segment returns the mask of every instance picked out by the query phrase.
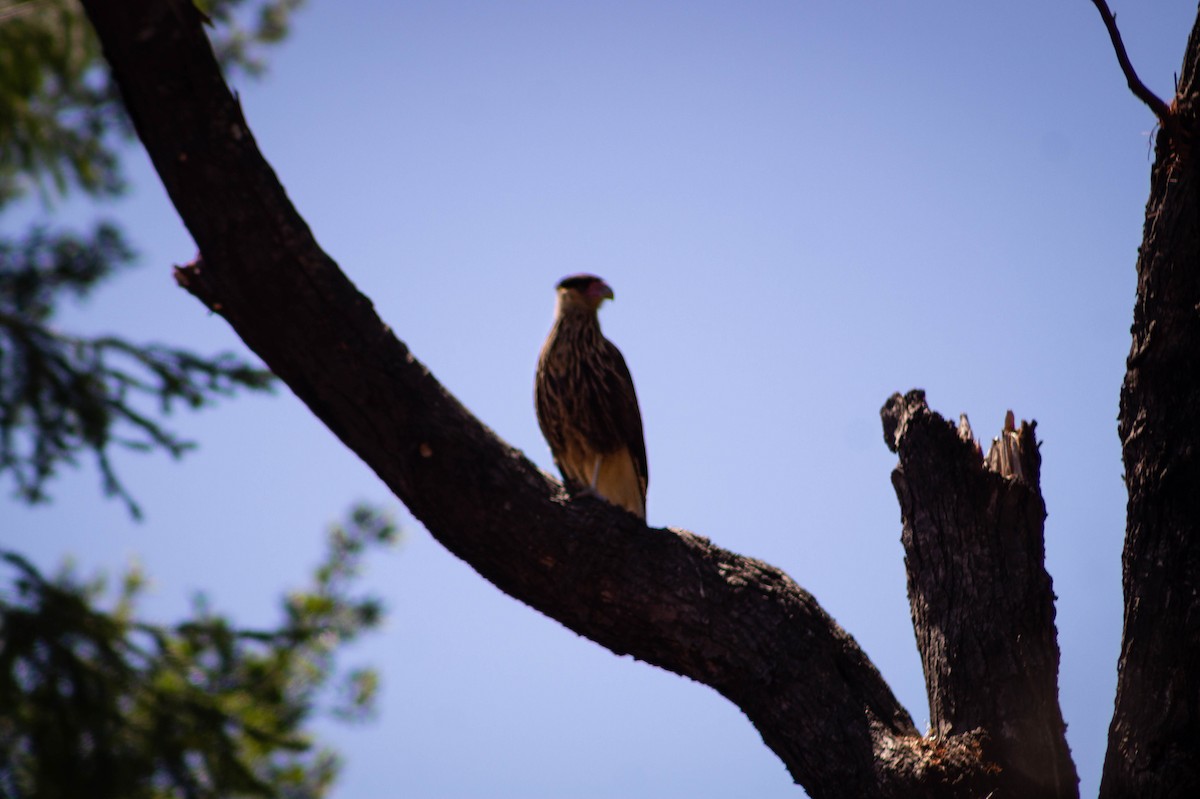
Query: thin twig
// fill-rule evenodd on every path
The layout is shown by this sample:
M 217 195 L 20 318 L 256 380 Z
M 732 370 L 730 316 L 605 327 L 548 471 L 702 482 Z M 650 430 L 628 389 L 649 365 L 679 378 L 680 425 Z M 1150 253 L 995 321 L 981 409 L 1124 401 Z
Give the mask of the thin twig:
M 1120 65 L 1131 91 L 1153 111 L 1160 121 L 1166 121 L 1170 113 L 1170 109 L 1166 103 L 1149 89 L 1138 77 L 1130 61 L 1115 21 L 1115 17 L 1109 9 L 1105 0 L 1092 0 L 1101 16 L 1108 31 Z

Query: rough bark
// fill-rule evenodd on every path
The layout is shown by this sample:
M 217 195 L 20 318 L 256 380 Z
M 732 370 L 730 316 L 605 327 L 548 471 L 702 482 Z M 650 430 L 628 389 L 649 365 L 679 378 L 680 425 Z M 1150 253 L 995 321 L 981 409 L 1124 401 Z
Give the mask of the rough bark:
M 1102 799 L 1200 796 L 1200 195 L 1196 146 L 1200 140 L 1200 19 L 1189 40 L 1176 96 L 1159 129 L 1142 245 L 1137 264 L 1138 281 L 1131 346 L 1121 397 L 1119 426 L 1129 498 L 1123 564 L 1125 611 L 1117 694 L 1100 792 Z
M 139 136 L 202 255 L 177 273 L 181 284 L 221 316 L 314 413 L 380 476 L 436 539 L 500 589 L 619 654 L 628 654 L 711 686 L 743 710 L 796 779 L 815 798 L 999 796 L 1009 754 L 1024 756 L 1001 735 L 996 760 L 985 755 L 989 733 L 964 727 L 951 713 L 941 735 L 923 739 L 865 654 L 804 590 L 773 566 L 724 550 L 687 531 L 647 528 L 640 520 L 595 498 L 569 501 L 563 488 L 471 416 L 407 350 L 314 239 L 257 148 L 236 101 L 222 80 L 194 8 L 185 0 L 84 0 Z
M 1044 566 L 1043 524 L 1046 513 L 1040 490 L 1040 457 L 1031 422 L 1014 429 L 1010 418 L 985 460 L 964 418 L 959 429 L 928 409 L 923 392 L 914 391 L 905 396 L 894 395 L 883 409 L 886 442 L 900 457 L 892 478 L 902 513 L 910 605 L 927 685 L 932 735 L 944 737 L 976 730 L 988 731 L 982 751 L 987 760 L 1004 765 L 996 779 L 998 795 L 1021 797 L 1078 797 L 1078 779 L 1067 747 L 1057 688 L 1059 661 L 1051 580 Z

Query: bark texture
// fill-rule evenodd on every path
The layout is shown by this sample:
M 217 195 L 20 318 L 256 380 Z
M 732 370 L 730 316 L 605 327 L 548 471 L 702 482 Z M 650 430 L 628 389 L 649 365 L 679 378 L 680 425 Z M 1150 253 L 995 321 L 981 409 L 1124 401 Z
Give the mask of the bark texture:
M 1010 418 L 985 460 L 964 417 L 959 429 L 928 409 L 923 392 L 914 391 L 905 396 L 894 395 L 883 409 L 886 442 L 900 457 L 891 477 L 902 511 L 909 599 L 929 697 L 932 735 L 949 736 L 976 730 L 988 731 L 982 751 L 986 759 L 998 765 L 997 795 L 1020 797 L 1078 797 L 1078 779 L 1067 747 L 1057 688 L 1059 661 L 1051 580 L 1044 566 L 1043 524 L 1046 513 L 1040 490 L 1040 457 L 1032 422 L 1015 429 Z
M 1200 194 L 1196 149 L 1200 142 L 1200 26 L 1190 36 L 1175 99 L 1158 132 L 1142 245 L 1137 263 L 1138 281 L 1131 347 L 1121 394 L 1120 431 L 1129 497 L 1123 567 L 1125 614 L 1116 702 L 1100 793 L 1102 799 L 1200 797 Z

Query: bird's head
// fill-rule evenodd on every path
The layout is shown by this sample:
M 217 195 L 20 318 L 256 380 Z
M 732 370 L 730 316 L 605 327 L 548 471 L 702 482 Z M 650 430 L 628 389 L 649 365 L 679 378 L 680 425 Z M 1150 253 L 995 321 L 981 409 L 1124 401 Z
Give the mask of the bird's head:
M 575 310 L 582 310 L 593 313 L 597 310 L 604 300 L 614 298 L 613 290 L 604 280 L 594 275 L 586 274 L 577 274 L 562 279 L 557 286 L 559 313 Z

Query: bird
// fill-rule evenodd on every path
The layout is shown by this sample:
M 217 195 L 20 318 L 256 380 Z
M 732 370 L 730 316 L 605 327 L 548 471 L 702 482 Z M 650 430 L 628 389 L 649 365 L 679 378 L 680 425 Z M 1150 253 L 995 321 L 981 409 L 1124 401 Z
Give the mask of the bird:
M 595 495 L 645 519 L 648 469 L 641 414 L 631 374 L 619 349 L 602 335 L 597 312 L 604 300 L 614 300 L 614 292 L 602 278 L 589 274 L 577 274 L 563 278 L 556 286 L 557 295 L 553 325 L 539 355 L 535 381 L 535 404 L 539 425 L 570 494 Z

